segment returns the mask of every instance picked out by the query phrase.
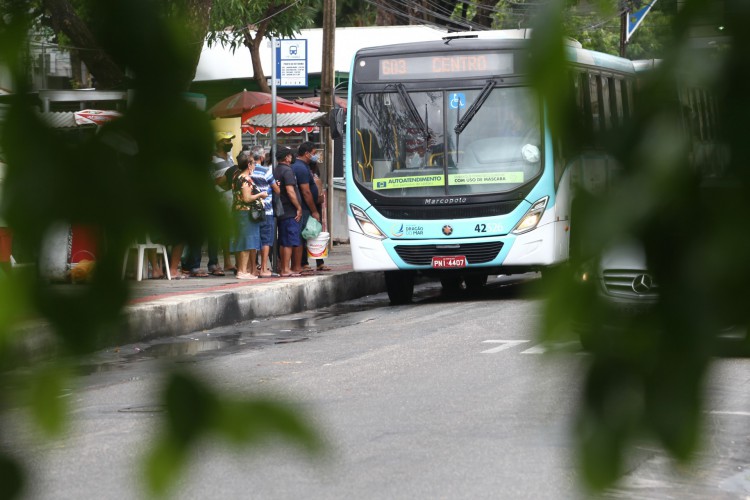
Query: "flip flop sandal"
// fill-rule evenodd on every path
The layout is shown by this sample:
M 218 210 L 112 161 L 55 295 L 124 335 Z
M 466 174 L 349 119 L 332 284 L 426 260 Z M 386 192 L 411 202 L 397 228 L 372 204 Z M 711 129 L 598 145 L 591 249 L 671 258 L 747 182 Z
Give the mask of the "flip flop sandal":
M 329 267 L 324 265 L 320 265 L 322 266 L 318 266 L 317 269 L 319 271 L 329 271 L 333 270 Z
M 207 277 L 211 276 L 207 273 L 202 271 L 195 271 L 197 272 L 192 272 L 188 275 L 191 277 L 200 278 Z
M 224 276 L 226 275 L 223 269 L 219 268 L 216 268 L 210 272 L 211 275 L 216 276 Z

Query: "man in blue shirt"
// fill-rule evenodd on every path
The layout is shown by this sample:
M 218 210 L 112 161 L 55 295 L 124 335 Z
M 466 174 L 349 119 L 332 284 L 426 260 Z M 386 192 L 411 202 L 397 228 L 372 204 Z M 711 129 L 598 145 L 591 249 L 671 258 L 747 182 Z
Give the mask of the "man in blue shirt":
M 269 193 L 267 198 L 263 199 L 265 210 L 265 219 L 260 225 L 261 250 L 260 259 L 260 277 L 271 277 L 273 274 L 268 266 L 270 250 L 273 246 L 275 237 L 275 226 L 272 200 L 274 195 L 279 195 L 280 190 L 276 182 L 270 167 L 263 166 L 262 163 L 265 157 L 265 151 L 261 146 L 257 146 L 251 149 L 251 154 L 256 166 L 251 175 L 251 179 L 262 192 L 264 190 Z
M 321 222 L 321 216 L 317 208 L 318 190 L 309 167 L 309 162 L 318 160 L 316 148 L 314 144 L 310 142 L 303 142 L 299 147 L 297 153 L 297 158 L 291 166 L 297 181 L 298 187 L 302 198 L 301 202 L 302 208 L 302 218 L 300 222 L 300 227 L 304 228 L 310 216 Z M 306 257 L 306 243 L 303 238 L 301 247 L 294 247 L 292 254 L 292 271 L 296 273 L 300 273 L 304 271 L 311 272 L 312 270 L 309 265 L 303 266 L 303 256 Z
M 280 189 L 280 195 L 284 213 L 278 219 L 279 265 L 279 272 L 282 277 L 300 277 L 300 273 L 291 271 L 292 254 L 295 248 L 301 246 L 300 223 L 302 216 L 302 208 L 296 178 L 289 164 L 293 157 L 293 152 L 290 148 L 282 147 L 276 154 L 277 164 L 273 172 Z

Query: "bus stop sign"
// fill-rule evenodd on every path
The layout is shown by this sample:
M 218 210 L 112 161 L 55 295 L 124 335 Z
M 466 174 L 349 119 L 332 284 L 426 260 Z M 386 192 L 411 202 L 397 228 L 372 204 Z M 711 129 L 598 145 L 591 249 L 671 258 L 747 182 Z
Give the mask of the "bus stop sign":
M 280 39 L 276 41 L 276 85 L 280 87 L 308 87 L 307 59 L 307 39 Z

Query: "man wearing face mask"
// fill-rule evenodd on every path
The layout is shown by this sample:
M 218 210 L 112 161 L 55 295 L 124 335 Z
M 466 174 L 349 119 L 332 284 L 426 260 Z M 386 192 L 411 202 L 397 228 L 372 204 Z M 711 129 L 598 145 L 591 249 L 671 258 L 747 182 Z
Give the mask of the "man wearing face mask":
M 280 195 L 280 189 L 274 177 L 270 167 L 266 167 L 261 164 L 265 157 L 265 152 L 263 146 L 255 146 L 249 151 L 256 166 L 251 174 L 251 178 L 259 190 L 268 192 L 268 196 L 263 200 L 265 211 L 265 219 L 260 224 L 260 236 L 261 244 L 259 276 L 263 278 L 271 277 L 273 274 L 269 265 L 269 258 L 271 250 L 274 244 L 275 230 L 275 225 L 273 207 L 273 197 Z
M 299 147 L 297 153 L 297 158 L 291 167 L 295 175 L 302 199 L 302 219 L 299 227 L 304 228 L 309 217 L 312 217 L 320 222 L 321 218 L 317 208 L 318 190 L 309 166 L 311 161 L 317 162 L 318 158 L 317 152 L 314 144 L 310 142 L 304 142 Z M 296 273 L 307 272 L 313 272 L 307 261 L 306 241 L 302 238 L 302 246 L 294 248 L 292 256 L 292 271 Z
M 212 159 L 213 167 L 211 173 L 215 186 L 227 211 L 231 211 L 232 196 L 231 181 L 236 168 L 231 152 L 233 145 L 232 140 L 236 136 L 230 132 L 215 132 L 215 149 Z M 195 242 L 189 245 L 189 250 L 183 269 L 188 269 L 192 277 L 205 277 L 210 275 L 219 276 L 225 276 L 225 271 L 219 264 L 218 252 L 221 245 L 224 258 L 224 265 L 227 270 L 234 270 L 229 249 L 229 243 L 228 238 L 222 238 L 221 241 L 208 241 L 207 249 L 208 257 L 208 274 L 200 268 L 202 254 L 201 249 L 202 243 Z

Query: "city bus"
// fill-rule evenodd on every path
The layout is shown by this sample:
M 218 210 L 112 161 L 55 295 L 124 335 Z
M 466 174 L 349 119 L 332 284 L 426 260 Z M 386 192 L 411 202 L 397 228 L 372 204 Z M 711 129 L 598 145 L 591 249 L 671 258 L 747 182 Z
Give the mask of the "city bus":
M 568 259 L 573 185 L 580 182 L 594 188 L 606 182 L 608 158 L 599 152 L 595 140 L 571 157 L 569 149 L 551 137 L 545 107 L 528 81 L 529 40 L 503 38 L 502 32 L 479 32 L 465 36 L 451 35 L 439 40 L 360 49 L 355 55 L 350 76 L 346 164 L 347 218 L 353 266 L 356 271 L 383 271 L 391 304 L 410 303 L 416 275 L 435 276 L 446 290 L 475 289 L 486 285 L 488 276 L 550 270 Z M 570 40 L 565 47 L 569 66 L 559 80 L 573 91 L 581 125 L 593 133 L 581 137 L 597 137 L 596 131 L 611 130 L 622 124 L 632 108 L 634 72 L 632 61 L 582 49 L 579 43 Z

